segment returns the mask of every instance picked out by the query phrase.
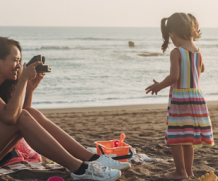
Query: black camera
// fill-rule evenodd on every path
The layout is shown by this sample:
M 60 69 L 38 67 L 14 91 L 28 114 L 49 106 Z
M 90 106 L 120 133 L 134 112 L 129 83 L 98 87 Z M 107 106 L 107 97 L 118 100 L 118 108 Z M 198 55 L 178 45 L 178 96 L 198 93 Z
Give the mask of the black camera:
M 39 56 L 35 56 L 25 65 L 28 66 L 33 63 L 38 61 L 43 62 L 43 65 L 40 65 L 36 66 L 35 68 L 38 73 L 43 72 L 51 72 L 51 67 L 47 65 L 44 65 L 45 63 L 45 57 L 41 55 L 37 55 Z

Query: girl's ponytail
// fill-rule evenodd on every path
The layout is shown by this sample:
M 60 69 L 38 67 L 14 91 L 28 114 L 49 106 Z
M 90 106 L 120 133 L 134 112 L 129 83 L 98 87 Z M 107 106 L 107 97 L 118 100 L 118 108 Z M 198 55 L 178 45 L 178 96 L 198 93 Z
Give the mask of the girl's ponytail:
M 167 27 L 166 22 L 168 19 L 169 18 L 163 18 L 161 21 L 161 29 L 163 41 L 162 47 L 161 47 L 163 51 L 164 53 L 168 47 L 169 41 L 169 32 Z
M 187 14 L 191 21 L 191 23 L 192 29 L 191 27 L 192 34 L 191 32 L 194 41 L 200 38 L 201 36 L 201 31 L 199 29 L 199 25 L 197 20 L 193 15 L 188 13 L 189 14 Z

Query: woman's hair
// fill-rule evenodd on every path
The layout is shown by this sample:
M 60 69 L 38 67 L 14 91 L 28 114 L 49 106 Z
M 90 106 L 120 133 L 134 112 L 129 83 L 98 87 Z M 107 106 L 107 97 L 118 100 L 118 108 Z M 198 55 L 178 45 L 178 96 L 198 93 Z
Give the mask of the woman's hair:
M 161 29 L 163 40 L 162 49 L 164 53 L 168 47 L 169 41 L 169 33 L 174 33 L 179 37 L 185 40 L 190 40 L 192 37 L 194 41 L 195 41 L 201 37 L 201 32 L 199 29 L 199 25 L 197 20 L 192 14 L 180 13 L 175 13 L 168 18 L 163 18 L 161 21 Z
M 0 96 L 6 104 L 8 102 L 12 95 L 14 91 L 21 73 L 21 67 L 18 71 L 18 75 L 16 80 L 12 80 L 6 79 L 0 86 Z M 16 46 L 19 50 L 21 54 L 21 52 L 22 50 L 19 42 L 12 39 L 10 39 L 6 37 L 0 37 L 0 61 L 5 61 L 5 58 L 9 55 L 11 51 L 11 47 L 14 46 Z M 22 56 L 21 57 L 22 59 Z

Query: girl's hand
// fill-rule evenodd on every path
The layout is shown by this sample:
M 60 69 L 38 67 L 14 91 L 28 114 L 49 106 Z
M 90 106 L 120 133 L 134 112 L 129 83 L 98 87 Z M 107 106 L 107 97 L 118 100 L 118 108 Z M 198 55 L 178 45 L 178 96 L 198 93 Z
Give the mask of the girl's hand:
M 26 63 L 23 64 L 23 70 L 21 76 L 22 77 L 26 79 L 27 80 L 31 80 L 35 78 L 36 78 L 37 74 L 35 67 L 39 65 L 43 65 L 43 63 L 39 61 L 37 62 L 36 62 L 32 64 L 27 67 L 26 68 Z
M 159 84 L 154 78 L 153 80 L 154 84 L 150 86 L 145 89 L 147 95 L 150 91 L 153 96 L 154 92 L 157 96 L 157 94 L 160 90 Z
M 33 79 L 28 81 L 27 87 L 32 90 L 35 90 L 38 86 L 41 81 L 45 75 L 44 71 L 43 73 L 37 73 L 37 76 Z

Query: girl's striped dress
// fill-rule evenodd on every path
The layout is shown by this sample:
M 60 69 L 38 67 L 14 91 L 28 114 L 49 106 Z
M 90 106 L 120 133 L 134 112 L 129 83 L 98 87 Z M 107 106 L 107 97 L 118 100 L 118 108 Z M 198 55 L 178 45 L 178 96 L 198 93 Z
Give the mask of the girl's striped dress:
M 214 144 L 212 128 L 211 122 L 209 114 L 205 100 L 202 93 L 200 89 L 200 78 L 202 63 L 202 57 L 201 52 L 194 53 L 184 48 L 181 47 L 177 48 L 180 53 L 180 76 L 177 82 L 174 83 L 170 88 L 169 100 L 166 131 L 165 138 L 165 143 L 172 145 L 192 145 L 194 148 L 201 147 L 203 143 L 209 146 L 213 146 Z

